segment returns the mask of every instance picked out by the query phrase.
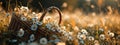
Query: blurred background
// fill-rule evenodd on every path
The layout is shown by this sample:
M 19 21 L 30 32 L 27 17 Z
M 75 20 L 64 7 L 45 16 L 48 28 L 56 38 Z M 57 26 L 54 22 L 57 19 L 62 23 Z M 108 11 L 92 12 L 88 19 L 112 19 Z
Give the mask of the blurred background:
M 98 13 L 105 13 L 106 15 L 107 12 L 118 13 L 120 12 L 120 0 L 0 0 L 1 3 L 2 1 L 2 7 L 5 8 L 3 9 L 7 11 L 9 7 L 12 11 L 16 6 L 27 6 L 33 10 L 34 11 L 43 11 L 43 9 L 45 9 L 51 6 L 55 6 L 60 8 L 61 10 L 65 10 L 63 9 L 67 10 L 71 11 L 71 12 L 77 9 L 79 9 L 85 13 L 87 13 L 85 14 L 93 12 Z

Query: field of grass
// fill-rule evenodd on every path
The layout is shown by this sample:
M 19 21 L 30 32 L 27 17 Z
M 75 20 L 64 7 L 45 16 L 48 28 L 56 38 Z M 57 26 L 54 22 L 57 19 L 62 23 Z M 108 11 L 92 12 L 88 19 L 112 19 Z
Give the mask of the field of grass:
M 51 36 L 48 37 L 44 37 L 39 39 L 41 40 L 35 40 L 34 34 L 31 36 L 29 37 L 33 37 L 29 39 L 31 40 L 23 41 L 19 40 L 26 37 L 19 36 L 22 35 L 23 34 L 24 36 L 25 32 L 24 34 L 24 29 L 20 28 L 22 29 L 14 31 L 19 33 L 16 34 L 20 34 L 20 35 L 16 35 L 20 38 L 8 38 L 11 33 L 10 34 L 8 29 L 11 19 L 12 13 L 15 12 L 16 14 L 20 14 L 22 13 L 24 17 L 25 16 L 27 15 L 26 19 L 27 18 L 30 18 L 31 19 L 35 17 L 40 18 L 44 12 L 38 12 L 40 13 L 36 12 L 38 13 L 31 12 L 28 8 L 28 11 L 25 11 L 27 10 L 26 7 L 24 11 L 24 9 L 23 10 L 18 8 L 19 9 L 15 9 L 15 11 L 11 12 L 7 12 L 7 13 L 3 11 L 0 11 L 0 44 L 5 45 L 19 45 L 17 44 L 22 45 L 120 45 L 120 16 L 119 14 L 104 14 L 100 13 L 102 14 L 97 14 L 93 12 L 94 13 L 84 14 L 82 11 L 76 10 L 72 12 L 66 11 L 61 11 L 62 15 L 61 19 L 62 18 L 60 26 L 58 26 L 59 20 L 57 20 L 61 17 L 57 16 L 60 15 L 55 11 L 52 12 L 54 13 L 47 13 L 45 17 L 42 19 L 44 19 L 42 23 L 43 23 L 43 28 L 47 29 L 43 31 L 50 30 L 52 32 L 56 32 L 61 34 L 61 36 L 58 35 L 53 33 L 47 34 Z M 23 11 L 24 12 L 21 12 L 19 11 Z M 17 33 L 13 33 L 15 34 Z M 45 33 L 44 35 L 46 35 Z M 38 35 L 39 37 L 39 34 Z

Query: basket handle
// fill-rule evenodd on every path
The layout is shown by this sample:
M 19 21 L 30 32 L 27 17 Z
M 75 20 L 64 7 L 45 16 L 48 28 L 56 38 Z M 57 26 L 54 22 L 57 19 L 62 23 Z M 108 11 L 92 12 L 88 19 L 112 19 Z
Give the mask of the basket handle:
M 59 15 L 60 19 L 59 17 L 59 21 L 58 25 L 60 25 L 62 20 L 62 15 L 60 10 L 58 10 L 60 9 L 54 6 L 49 7 L 45 12 L 44 12 L 40 18 L 40 21 L 43 21 L 43 19 L 47 13 L 48 11 L 49 13 L 49 11 L 54 9 L 58 11 Z

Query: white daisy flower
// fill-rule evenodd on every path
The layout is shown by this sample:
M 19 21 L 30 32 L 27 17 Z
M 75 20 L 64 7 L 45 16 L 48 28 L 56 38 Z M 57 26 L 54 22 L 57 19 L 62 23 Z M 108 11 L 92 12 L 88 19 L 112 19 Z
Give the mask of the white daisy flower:
M 24 30 L 21 28 L 18 32 L 17 36 L 22 37 L 24 34 Z
M 94 37 L 90 36 L 88 38 L 89 41 L 94 41 Z
M 88 32 L 84 29 L 82 29 L 81 32 L 83 34 L 88 35 Z
M 105 30 L 102 28 L 98 28 L 100 29 L 98 30 L 103 32 Z
M 42 38 L 39 40 L 40 44 L 45 45 L 46 45 L 48 41 L 47 40 L 46 38 Z
M 26 42 L 22 42 L 17 45 L 26 45 Z
M 26 21 L 28 19 L 26 17 L 22 16 L 21 19 L 22 21 Z
M 35 39 L 35 38 L 34 34 L 31 34 L 30 37 L 30 41 L 34 41 Z
M 110 32 L 108 35 L 111 37 L 114 37 L 114 33 Z
M 85 40 L 86 39 L 86 35 L 84 34 L 80 34 L 82 35 L 77 35 L 77 38 L 80 40 Z
M 36 29 L 37 31 L 38 26 L 35 24 L 34 23 L 31 27 L 31 30 L 35 31 Z
M 37 17 L 33 17 L 32 20 L 33 22 L 37 22 Z
M 29 12 L 29 11 L 28 7 L 21 6 L 23 7 L 20 8 L 22 12 Z
M 66 27 L 65 26 L 61 26 L 61 30 L 66 30 Z
M 106 38 L 104 34 L 101 34 L 100 37 L 101 40 L 105 40 L 105 38 Z

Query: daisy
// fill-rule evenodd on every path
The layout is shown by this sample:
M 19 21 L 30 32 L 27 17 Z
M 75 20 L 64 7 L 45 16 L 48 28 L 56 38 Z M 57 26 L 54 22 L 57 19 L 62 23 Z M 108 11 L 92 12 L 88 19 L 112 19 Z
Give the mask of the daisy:
M 81 35 L 77 35 L 77 38 L 80 40 L 85 40 L 86 39 L 86 35 L 82 34 Z
M 103 34 L 101 34 L 100 37 L 101 40 L 105 40 L 105 35 Z
M 28 7 L 21 6 L 21 8 L 20 8 L 22 12 L 29 12 L 29 11 Z
M 89 41 L 94 41 L 94 37 L 90 36 L 88 38 Z
M 21 19 L 22 21 L 26 21 L 28 19 L 26 17 L 22 16 Z
M 34 34 L 31 34 L 30 37 L 30 41 L 34 41 L 35 39 L 35 38 Z
M 88 33 L 84 28 L 83 30 L 82 28 L 81 33 L 87 35 Z
M 46 38 L 42 38 L 39 40 L 40 44 L 45 45 L 46 45 L 48 41 L 47 40 Z
M 114 37 L 114 33 L 110 32 L 108 35 L 111 37 Z
M 35 31 L 36 29 L 37 31 L 38 26 L 35 24 L 34 23 L 31 27 L 31 30 Z
M 22 37 L 24 34 L 24 30 L 21 28 L 18 32 L 17 36 Z

